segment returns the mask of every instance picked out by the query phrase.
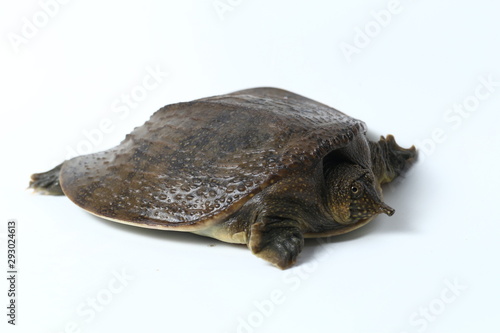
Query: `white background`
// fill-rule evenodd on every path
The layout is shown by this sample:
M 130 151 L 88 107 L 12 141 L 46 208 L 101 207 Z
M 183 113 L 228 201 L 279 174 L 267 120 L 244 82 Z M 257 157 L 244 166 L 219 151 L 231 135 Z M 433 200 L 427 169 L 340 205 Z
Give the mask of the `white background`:
M 18 326 L 6 324 L 7 282 L 1 278 L 1 332 L 79 332 L 496 332 L 500 330 L 499 207 L 500 83 L 499 5 L 492 1 L 328 1 L 200 0 L 166 1 L 73 1 L 44 9 L 37 0 L 2 3 L 0 10 L 1 39 L 0 84 L 1 219 L 1 267 L 6 267 L 6 225 L 9 218 L 17 218 L 19 239 Z M 253 256 L 244 246 L 226 244 L 196 235 L 140 229 L 102 220 L 84 212 L 64 197 L 34 195 L 25 190 L 31 173 L 46 171 L 70 156 L 70 151 L 100 151 L 118 144 L 135 126 L 139 126 L 162 105 L 259 86 L 273 86 L 287 89 L 327 104 L 365 121 L 374 135 L 393 133 L 401 146 L 419 145 L 421 160 L 403 181 L 385 190 L 386 202 L 397 209 L 394 217 L 381 216 L 363 229 L 335 238 L 323 245 L 310 239 L 295 268 L 282 271 Z M 166 74 L 142 97 L 141 85 L 153 69 Z M 120 100 L 133 93 L 141 100 L 128 107 Z

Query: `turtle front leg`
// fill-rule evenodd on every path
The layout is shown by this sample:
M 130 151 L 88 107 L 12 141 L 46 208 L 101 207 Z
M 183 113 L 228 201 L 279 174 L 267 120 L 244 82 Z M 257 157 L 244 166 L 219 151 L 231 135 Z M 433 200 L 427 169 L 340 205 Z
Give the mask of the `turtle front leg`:
M 400 147 L 396 142 L 392 135 L 387 135 L 386 139 L 382 136 L 378 142 L 369 142 L 370 147 L 373 172 L 381 184 L 388 183 L 404 173 L 410 166 L 416 162 L 418 154 L 416 148 L 413 146 L 407 149 Z
M 288 268 L 294 264 L 299 254 L 302 250 L 304 245 L 304 239 L 302 231 L 297 226 L 297 222 L 289 219 L 273 218 L 265 217 L 252 224 L 249 231 L 248 246 L 255 255 L 269 262 L 282 269 Z

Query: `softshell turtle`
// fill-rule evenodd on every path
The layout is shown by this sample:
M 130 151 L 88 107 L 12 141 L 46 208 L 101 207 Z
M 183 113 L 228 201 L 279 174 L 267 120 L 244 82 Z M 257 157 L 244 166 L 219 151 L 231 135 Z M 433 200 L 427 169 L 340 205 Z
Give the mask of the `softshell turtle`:
M 328 106 L 288 91 L 274 88 L 256 88 L 162 107 L 142 126 L 135 129 L 116 147 L 102 152 L 71 158 L 48 172 L 32 175 L 30 187 L 45 194 L 64 194 L 86 211 L 108 220 L 147 228 L 191 232 L 228 242 L 246 244 L 253 253 L 283 269 L 292 266 L 303 247 L 304 238 L 329 236 L 346 233 L 366 224 L 381 212 L 391 216 L 395 211 L 382 201 L 381 185 L 392 181 L 406 170 L 416 158 L 416 148 L 405 149 L 398 146 L 391 135 L 374 142 L 367 140 L 365 123 Z

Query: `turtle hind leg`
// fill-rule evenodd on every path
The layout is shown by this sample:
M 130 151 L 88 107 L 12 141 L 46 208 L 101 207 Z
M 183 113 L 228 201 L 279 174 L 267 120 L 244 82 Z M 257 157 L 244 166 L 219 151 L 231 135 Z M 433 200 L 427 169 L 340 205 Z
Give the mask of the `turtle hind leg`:
M 62 164 L 63 163 L 50 170 L 46 172 L 42 173 L 38 173 L 31 175 L 31 179 L 29 184 L 29 188 L 33 189 L 37 193 L 51 195 L 64 195 L 59 180 L 59 176 Z
M 375 175 L 379 180 L 380 184 L 389 183 L 406 172 L 417 160 L 418 154 L 416 148 L 413 146 L 407 149 L 400 147 L 396 142 L 392 135 L 387 135 L 386 139 L 382 136 L 378 142 L 370 142 L 370 147 L 373 171 Z

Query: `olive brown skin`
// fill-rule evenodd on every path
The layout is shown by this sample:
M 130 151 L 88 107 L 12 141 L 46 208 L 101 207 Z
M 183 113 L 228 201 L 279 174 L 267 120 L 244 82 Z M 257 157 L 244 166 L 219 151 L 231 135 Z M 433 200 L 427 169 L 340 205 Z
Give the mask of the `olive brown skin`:
M 228 242 L 247 244 L 253 253 L 282 269 L 292 266 L 303 248 L 304 238 L 329 236 L 348 232 L 364 225 L 381 213 L 392 215 L 395 210 L 383 203 L 381 185 L 392 181 L 406 171 L 417 158 L 415 147 L 407 149 L 399 147 L 391 135 L 374 143 L 366 138 L 366 124 L 325 105 L 284 90 L 273 88 L 255 88 L 178 104 L 169 105 L 157 111 L 148 122 L 133 131 L 116 147 L 103 152 L 81 156 L 68 160 L 47 172 L 32 175 L 30 187 L 41 193 L 67 196 L 80 207 L 98 216 L 118 222 L 148 228 L 191 232 Z

